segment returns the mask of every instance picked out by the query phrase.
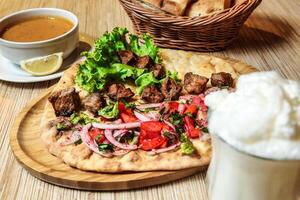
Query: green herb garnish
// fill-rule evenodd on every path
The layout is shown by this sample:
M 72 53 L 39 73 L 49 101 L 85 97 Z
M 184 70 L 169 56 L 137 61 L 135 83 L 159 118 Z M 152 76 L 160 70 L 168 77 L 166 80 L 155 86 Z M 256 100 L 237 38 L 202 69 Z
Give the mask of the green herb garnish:
M 85 125 L 93 122 L 97 122 L 97 120 L 89 117 L 87 114 L 81 112 L 79 113 L 73 113 L 70 117 L 70 122 L 75 125 L 78 124 L 80 124 Z
M 183 121 L 184 115 L 180 115 L 177 111 L 175 112 L 173 112 L 170 116 L 170 120 L 172 124 L 176 126 L 180 126 L 183 125 Z
M 98 147 L 99 151 L 113 151 L 113 145 L 111 144 L 99 144 Z
M 201 130 L 203 131 L 201 132 L 209 133 L 209 131 L 207 127 L 203 127 Z
M 59 131 L 64 130 L 66 128 L 65 124 L 61 123 L 57 123 L 56 125 L 56 129 Z
M 82 140 L 80 139 L 75 142 L 74 143 L 76 146 L 81 144 L 82 142 Z
M 180 148 L 183 154 L 192 154 L 195 150 L 195 149 L 192 142 L 189 140 L 188 136 L 184 133 L 182 133 L 180 137 L 180 139 L 181 143 Z
M 172 144 L 176 142 L 176 138 L 177 139 L 175 135 L 170 133 L 171 132 L 165 131 L 163 134 L 164 137 L 168 138 L 168 143 Z
M 108 119 L 112 119 L 117 118 L 119 114 L 118 103 L 118 102 L 114 103 L 111 103 L 105 107 L 98 111 L 98 113 L 99 115 L 104 117 Z
M 131 143 L 135 136 L 135 135 L 134 131 L 131 131 L 125 134 L 125 135 L 120 138 L 120 142 L 123 143 L 127 143 L 127 144 Z
M 136 107 L 135 103 L 132 103 L 128 102 L 124 99 L 122 99 L 122 102 L 125 106 L 127 108 L 135 109 Z
M 137 92 L 139 95 L 143 92 L 144 88 L 151 85 L 158 84 L 160 83 L 159 80 L 158 80 L 154 77 L 153 72 L 149 72 L 147 73 L 146 73 L 142 75 L 135 80 L 135 83 L 137 87 Z

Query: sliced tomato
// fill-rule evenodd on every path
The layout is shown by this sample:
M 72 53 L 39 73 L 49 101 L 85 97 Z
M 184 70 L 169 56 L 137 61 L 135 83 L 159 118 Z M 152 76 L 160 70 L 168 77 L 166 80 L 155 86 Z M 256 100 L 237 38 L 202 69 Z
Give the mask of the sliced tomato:
M 172 113 L 178 110 L 179 103 L 175 101 L 173 102 L 169 102 L 168 105 L 169 103 L 169 107 L 170 111 L 168 112 Z
M 120 116 L 123 122 L 127 123 L 132 122 L 134 122 L 138 120 L 134 115 L 130 115 L 125 113 L 120 113 Z
M 120 113 L 124 113 L 126 111 L 126 107 L 124 103 L 120 102 L 118 104 L 118 108 Z
M 143 140 L 140 144 L 140 148 L 143 150 L 148 151 L 154 149 L 159 148 L 165 143 L 167 139 L 161 136 L 151 139 L 147 139 Z
M 154 132 L 146 132 L 145 130 L 141 130 L 140 132 L 139 141 L 140 144 L 145 140 L 153 139 L 159 137 L 161 137 L 160 133 Z
M 147 137 L 147 132 L 146 131 L 141 129 L 140 132 L 139 139 L 138 137 L 139 141 L 138 141 L 140 145 L 144 139 L 145 141 L 146 135 Z
M 185 116 L 184 119 L 185 124 L 187 127 L 188 128 L 194 128 L 194 121 L 191 117 L 187 116 Z
M 134 122 L 138 120 L 135 116 L 130 108 L 126 108 L 125 104 L 121 102 L 119 102 L 118 106 L 120 114 L 120 116 L 123 122 L 127 123 L 132 122 Z
M 188 105 L 187 110 L 186 108 L 185 113 L 196 114 L 197 112 L 198 106 L 194 104 L 190 104 L 192 105 Z
M 92 139 L 96 141 L 96 142 L 100 144 L 103 143 L 104 139 L 105 141 L 104 130 L 96 128 L 91 128 L 93 129 L 90 129 L 88 133 Z
M 198 128 L 193 128 L 195 129 L 191 129 L 189 132 L 189 136 L 192 138 L 198 138 L 200 136 L 201 132 Z
M 186 131 L 189 137 L 194 138 L 196 138 L 200 136 L 201 132 L 198 128 L 195 128 L 195 124 L 194 120 L 190 117 L 189 116 L 185 116 L 184 118 L 185 126 Z
M 143 130 L 147 132 L 153 132 L 160 133 L 164 125 L 164 123 L 157 121 L 145 121 L 147 122 L 142 122 L 141 125 L 141 130 Z
M 166 148 L 168 143 L 168 139 L 166 138 L 165 137 L 165 142 L 159 147 L 162 148 Z

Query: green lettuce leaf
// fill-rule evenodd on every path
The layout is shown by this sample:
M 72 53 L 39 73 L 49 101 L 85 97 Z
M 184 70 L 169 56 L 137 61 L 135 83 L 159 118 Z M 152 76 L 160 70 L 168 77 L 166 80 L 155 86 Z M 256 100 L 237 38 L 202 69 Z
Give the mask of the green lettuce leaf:
M 143 39 L 143 44 L 140 43 L 138 36 L 134 35 L 129 36 L 130 40 L 125 39 L 127 34 L 128 34 L 128 30 L 125 28 L 117 28 L 119 27 L 113 29 L 110 33 L 107 32 L 100 38 L 95 42 L 95 50 L 88 52 L 84 52 L 83 54 L 86 58 L 84 62 L 80 64 L 79 69 L 76 75 L 75 81 L 78 86 L 89 92 L 95 92 L 93 91 L 103 90 L 108 81 L 112 80 L 126 81 L 127 79 L 131 79 L 136 80 L 144 74 L 149 71 L 146 69 L 140 69 L 132 66 L 121 64 L 118 55 L 118 51 L 123 50 L 131 50 L 136 54 L 140 56 L 148 55 L 157 63 L 162 62 L 158 54 L 159 49 L 155 45 L 150 35 L 144 34 L 141 39 Z M 140 85 L 139 91 L 141 92 L 145 86 L 145 81 L 142 81 L 144 83 Z M 151 81 L 148 77 L 148 85 Z M 141 82 L 141 80 L 137 81 Z M 154 80 L 153 78 L 150 79 Z
M 157 80 L 154 76 L 152 72 L 147 72 L 149 73 L 146 73 L 138 77 L 135 81 L 135 83 L 137 87 L 137 92 L 139 95 L 143 92 L 144 88 L 150 85 L 156 84 L 161 82 L 158 81 L 160 80 Z
M 111 75 L 111 77 L 113 77 L 119 79 L 123 81 L 125 81 L 126 78 L 130 78 L 135 79 L 142 75 L 146 70 L 147 69 L 142 69 L 138 68 L 123 64 L 117 63 L 115 64 L 113 64 L 111 68 L 112 68 L 113 72 Z
M 168 70 L 166 72 L 166 76 L 160 80 L 160 84 L 161 83 L 167 78 L 170 78 L 175 80 L 177 83 L 181 83 L 181 79 L 179 79 L 178 74 L 178 72 L 172 72 Z
M 151 36 L 148 34 L 143 34 L 142 38 L 144 42 L 144 45 L 140 45 L 139 37 L 131 34 L 129 37 L 130 39 L 130 48 L 135 54 L 139 56 L 143 56 L 148 55 L 155 63 L 159 63 L 161 62 L 161 58 L 158 56 L 159 48 L 155 45 L 153 40 Z

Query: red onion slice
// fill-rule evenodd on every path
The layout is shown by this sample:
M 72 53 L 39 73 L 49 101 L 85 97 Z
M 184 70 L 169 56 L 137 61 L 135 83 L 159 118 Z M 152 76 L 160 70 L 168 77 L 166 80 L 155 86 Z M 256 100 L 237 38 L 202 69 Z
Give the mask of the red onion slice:
M 134 109 L 134 114 L 139 120 L 144 122 L 145 121 L 151 121 L 151 118 L 150 118 L 135 110 Z
M 92 123 L 92 126 L 96 128 L 103 129 L 109 129 L 113 130 L 118 129 L 130 129 L 140 127 L 141 123 L 142 122 L 132 122 L 130 123 L 126 123 L 116 124 L 100 123 Z
M 81 138 L 84 144 L 90 149 L 94 152 L 104 157 L 112 157 L 112 154 L 110 153 L 106 153 L 100 152 L 97 145 L 94 140 L 91 139 L 88 133 L 88 131 L 91 126 L 91 124 L 89 124 L 83 127 L 81 132 L 80 133 Z
M 163 120 L 163 122 L 173 129 L 175 131 L 176 130 L 174 125 L 168 121 L 167 120 Z
M 157 112 L 155 111 L 150 111 L 144 115 L 148 117 L 151 119 L 152 120 L 158 121 L 161 115 Z
M 136 106 L 137 109 L 141 109 L 154 108 L 160 107 L 164 104 L 162 103 L 153 103 L 151 104 L 144 104 Z
M 153 155 L 166 152 L 176 149 L 180 144 L 180 142 L 177 143 L 172 145 L 166 148 L 158 149 L 153 149 L 152 151 L 148 152 L 148 154 Z
M 104 132 L 106 139 L 110 142 L 117 147 L 122 148 L 120 149 L 133 150 L 137 149 L 137 145 L 133 145 L 125 144 L 119 142 L 113 137 L 112 130 L 106 129 Z
M 128 130 L 126 129 L 122 129 L 120 130 L 115 130 L 113 134 L 114 139 L 115 138 L 119 136 L 123 136 L 124 134 L 128 132 Z

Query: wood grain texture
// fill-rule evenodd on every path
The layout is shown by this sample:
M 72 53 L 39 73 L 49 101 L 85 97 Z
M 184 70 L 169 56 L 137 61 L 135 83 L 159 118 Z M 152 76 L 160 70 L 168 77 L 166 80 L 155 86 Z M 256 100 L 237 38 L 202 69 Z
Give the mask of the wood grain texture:
M 206 200 L 207 196 L 204 182 L 205 174 L 201 173 L 184 179 L 167 184 L 160 185 L 142 189 L 118 192 L 95 192 L 81 191 L 59 187 L 44 182 L 32 176 L 18 164 L 9 147 L 9 131 L 16 116 L 27 103 L 49 87 L 57 82 L 57 80 L 45 82 L 28 84 L 19 84 L 0 81 L 0 161 L 1 165 L 0 170 L 0 199 L 64 199 L 68 200 L 81 199 L 87 199 L 91 200 L 96 199 L 137 199 L 142 200 L 159 199 L 166 200 L 193 199 Z M 287 0 L 283 1 L 273 0 L 264 0 L 250 17 L 241 31 L 239 37 L 233 45 L 225 51 L 210 54 L 231 57 L 242 60 L 262 70 L 275 70 L 285 77 L 293 79 L 300 80 L 300 17 L 299 13 L 300 7 L 300 2 L 297 0 Z M 0 17 L 10 13 L 21 9 L 37 7 L 56 7 L 68 9 L 78 15 L 80 22 L 80 31 L 88 34 L 97 37 L 105 31 L 110 30 L 116 26 L 125 26 L 132 30 L 132 24 L 119 4 L 117 0 L 83 0 L 79 1 L 71 0 L 0 0 Z

